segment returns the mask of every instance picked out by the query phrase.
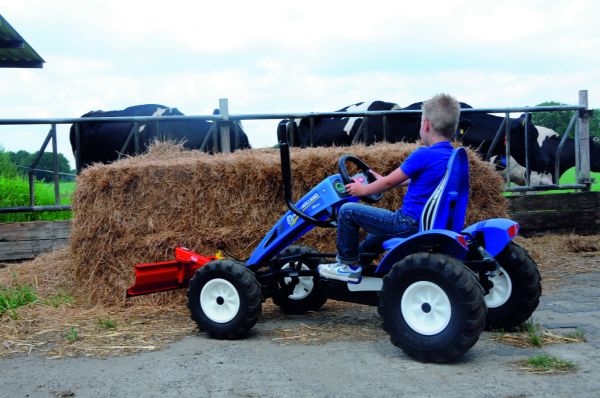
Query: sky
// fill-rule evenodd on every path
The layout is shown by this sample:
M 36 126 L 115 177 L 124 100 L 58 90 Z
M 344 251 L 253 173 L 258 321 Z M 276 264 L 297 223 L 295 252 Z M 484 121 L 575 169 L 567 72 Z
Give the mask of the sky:
M 445 91 L 475 107 L 501 107 L 532 106 L 548 100 L 577 105 L 579 90 L 588 90 L 590 108 L 600 108 L 600 30 L 596 27 L 600 3 L 592 0 L 515 1 L 511 0 L 375 1 L 335 0 L 321 1 L 205 1 L 61 0 L 0 0 L 0 13 L 46 61 L 42 69 L 0 69 L 0 118 L 57 118 L 78 117 L 91 110 L 115 110 L 138 104 L 155 103 L 177 108 L 187 115 L 209 115 L 222 98 L 228 98 L 230 114 L 290 113 L 332 111 L 360 101 L 382 100 L 406 106 Z M 0 144 L 8 151 L 38 151 L 50 126 L 28 126 L 18 127 L 0 126 Z M 252 147 L 273 146 L 276 142 L 276 121 L 243 122 Z M 74 164 L 68 137 L 68 126 L 59 126 L 58 149 Z

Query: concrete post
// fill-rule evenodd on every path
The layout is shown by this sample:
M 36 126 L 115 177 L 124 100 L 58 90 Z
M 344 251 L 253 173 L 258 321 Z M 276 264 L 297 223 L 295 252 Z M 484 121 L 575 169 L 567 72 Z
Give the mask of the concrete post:
M 579 90 L 579 105 L 585 107 L 585 110 L 579 110 L 578 130 L 577 133 L 579 157 L 580 162 L 577 169 L 578 173 L 578 183 L 585 184 L 587 185 L 587 189 L 589 191 L 591 187 L 590 164 L 589 130 L 589 124 L 591 116 L 590 110 L 588 108 L 588 90 Z
M 220 132 L 221 152 L 226 153 L 231 153 L 230 130 L 230 126 L 227 122 L 220 125 Z M 219 101 L 219 107 L 220 113 L 223 121 L 228 121 L 229 119 L 228 98 L 220 98 Z

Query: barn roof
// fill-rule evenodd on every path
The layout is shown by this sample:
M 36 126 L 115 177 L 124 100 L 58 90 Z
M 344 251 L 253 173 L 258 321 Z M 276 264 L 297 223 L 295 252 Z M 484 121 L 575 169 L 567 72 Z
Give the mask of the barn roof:
M 45 61 L 39 55 L 5 19 L 0 14 L 0 68 L 42 68 Z

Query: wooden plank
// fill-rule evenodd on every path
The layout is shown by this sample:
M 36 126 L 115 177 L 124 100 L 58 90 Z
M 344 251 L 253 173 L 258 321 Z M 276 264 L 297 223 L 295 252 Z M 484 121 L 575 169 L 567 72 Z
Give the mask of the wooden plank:
M 47 239 L 64 238 L 69 236 L 71 227 L 71 220 L 65 220 L 63 221 L 33 222 L 10 223 L 0 224 L 0 242 L 5 242 L 26 240 L 39 239 Z
M 16 260 L 29 259 L 41 254 L 51 251 L 58 248 L 63 247 L 69 244 L 69 239 L 56 239 L 52 240 L 39 240 L 10 242 L 0 242 L 0 261 L 9 260 Z
M 535 211 L 545 209 L 559 210 L 563 209 L 567 210 L 574 209 L 592 209 L 600 207 L 600 192 L 582 192 L 580 193 L 546 194 L 542 195 L 530 195 L 514 196 L 508 197 L 509 203 L 509 211 L 523 211 L 530 210 Z
M 592 210 L 574 210 L 568 211 L 564 210 L 562 211 L 552 211 L 526 212 L 511 214 L 511 218 L 523 225 L 532 228 L 532 227 L 543 228 L 547 226 L 560 227 L 569 227 L 584 226 L 589 228 L 600 227 L 600 212 Z
M 583 192 L 581 193 L 571 193 L 540 195 L 527 195 L 509 198 L 509 217 L 521 224 L 521 232 L 525 235 L 530 235 L 544 233 L 584 233 L 589 234 L 600 233 L 600 192 Z
M 9 260 L 18 260 L 29 259 L 43 253 L 48 252 L 54 249 L 68 245 L 71 227 L 71 220 L 64 221 L 30 222 L 0 224 L 0 261 Z

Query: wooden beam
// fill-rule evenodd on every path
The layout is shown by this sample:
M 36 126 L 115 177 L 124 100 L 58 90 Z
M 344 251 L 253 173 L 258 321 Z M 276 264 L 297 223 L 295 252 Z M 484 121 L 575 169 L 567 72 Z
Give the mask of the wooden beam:
M 71 220 L 64 221 L 30 222 L 0 224 L 0 261 L 29 259 L 52 250 L 68 245 L 71 227 Z

